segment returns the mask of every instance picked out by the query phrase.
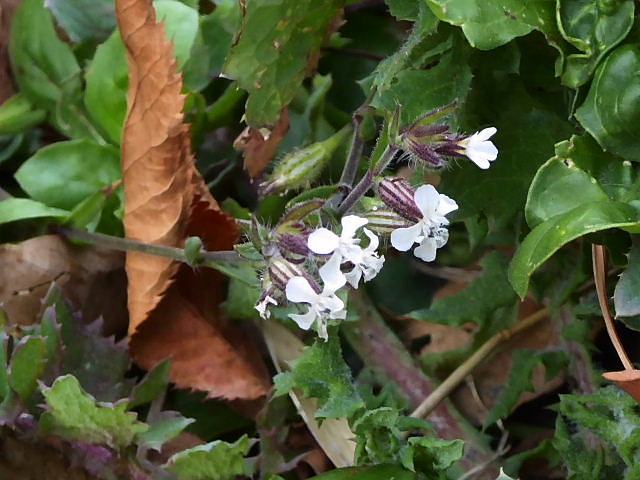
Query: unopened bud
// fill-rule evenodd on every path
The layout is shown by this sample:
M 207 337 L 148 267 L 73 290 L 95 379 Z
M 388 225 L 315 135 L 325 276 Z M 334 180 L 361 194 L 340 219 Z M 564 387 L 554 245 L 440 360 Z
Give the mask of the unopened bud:
M 318 293 L 322 292 L 317 283 L 311 276 L 298 266 L 284 259 L 273 259 L 268 266 L 268 272 L 270 280 L 276 287 L 282 291 L 285 291 L 287 283 L 294 277 L 301 276 L 307 279 L 312 288 Z
M 285 234 L 278 235 L 277 240 L 279 250 L 283 257 L 295 264 L 300 264 L 305 261 L 310 252 L 307 246 L 307 235 L 301 234 L 283 233 Z
M 414 193 L 415 193 L 407 181 L 401 178 L 395 178 L 391 179 L 385 178 L 379 183 L 378 188 L 380 197 L 383 202 L 396 213 L 402 217 L 413 222 L 418 222 L 423 216 L 414 200 Z
M 275 167 L 268 180 L 260 184 L 260 192 L 263 196 L 303 187 L 307 185 L 318 177 L 334 152 L 343 142 L 351 132 L 352 127 L 348 125 L 324 141 L 314 143 L 302 149 L 289 154 Z
M 393 211 L 380 209 L 381 210 L 370 211 L 363 216 L 369 221 L 367 227 L 380 235 L 389 236 L 395 229 L 411 226 L 411 222 Z

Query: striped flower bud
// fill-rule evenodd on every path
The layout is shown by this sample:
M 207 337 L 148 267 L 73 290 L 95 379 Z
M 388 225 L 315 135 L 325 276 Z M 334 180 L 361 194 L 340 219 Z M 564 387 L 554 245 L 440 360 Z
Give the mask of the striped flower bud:
M 315 280 L 306 272 L 298 266 L 282 258 L 274 258 L 269 262 L 268 269 L 268 274 L 271 281 L 275 287 L 282 291 L 286 290 L 286 286 L 291 279 L 295 277 L 304 277 L 316 292 L 320 293 L 321 289 Z
M 303 264 L 310 252 L 307 246 L 307 241 L 308 235 L 302 234 L 285 233 L 277 236 L 277 240 L 278 248 L 283 257 L 290 262 L 296 264 Z
M 419 209 L 414 200 L 414 191 L 406 180 L 399 178 L 384 178 L 378 185 L 378 189 L 381 200 L 396 213 L 402 217 L 413 222 L 417 222 L 422 218 L 422 214 Z
M 411 222 L 406 219 L 395 212 L 391 210 L 383 209 L 378 209 L 367 213 L 363 216 L 369 221 L 367 225 L 370 229 L 379 234 L 385 236 L 389 236 L 395 229 L 404 228 L 411 225 Z
M 289 154 L 276 166 L 268 179 L 260 185 L 260 193 L 264 196 L 304 187 L 316 179 L 320 174 L 330 159 L 335 150 L 342 144 L 351 133 L 352 127 L 348 125 L 324 141 L 314 143 L 304 148 Z

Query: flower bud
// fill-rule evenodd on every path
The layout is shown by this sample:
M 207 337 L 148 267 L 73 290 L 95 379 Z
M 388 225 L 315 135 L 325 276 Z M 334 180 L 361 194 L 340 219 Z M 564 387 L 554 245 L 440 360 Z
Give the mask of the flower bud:
M 413 222 L 419 221 L 423 216 L 414 200 L 414 191 L 405 179 L 399 178 L 390 179 L 386 178 L 379 183 L 378 188 L 380 197 L 384 203 L 400 216 Z
M 289 154 L 275 167 L 268 180 L 262 183 L 259 188 L 261 195 L 265 196 L 293 189 L 304 187 L 317 178 L 335 151 L 351 132 L 352 127 L 348 125 L 324 141 L 314 143 L 302 149 Z
M 310 252 L 307 246 L 307 241 L 308 235 L 302 234 L 285 233 L 278 235 L 277 240 L 278 248 L 283 257 L 294 264 L 301 264 L 305 261 Z
M 388 236 L 396 229 L 401 228 L 405 228 L 411 225 L 410 222 L 395 212 L 390 210 L 384 210 L 377 210 L 368 212 L 363 216 L 369 221 L 367 225 L 368 228 L 381 235 Z
M 291 279 L 295 277 L 303 277 L 307 279 L 312 288 L 319 294 L 321 290 L 316 281 L 311 276 L 298 266 L 282 258 L 278 259 L 273 259 L 269 262 L 268 269 L 269 278 L 275 287 L 282 291 L 286 290 L 286 286 Z

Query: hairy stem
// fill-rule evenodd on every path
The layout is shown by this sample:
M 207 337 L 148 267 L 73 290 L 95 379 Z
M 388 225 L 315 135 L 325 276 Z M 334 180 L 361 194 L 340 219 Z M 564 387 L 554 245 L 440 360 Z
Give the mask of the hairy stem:
M 411 415 L 418 418 L 425 418 L 439 406 L 443 400 L 449 396 L 454 389 L 458 387 L 471 372 L 484 360 L 492 353 L 497 346 L 548 317 L 549 311 L 546 307 L 525 318 L 512 328 L 498 333 L 485 342 L 472 356 L 460 365 L 429 395 L 424 399 Z

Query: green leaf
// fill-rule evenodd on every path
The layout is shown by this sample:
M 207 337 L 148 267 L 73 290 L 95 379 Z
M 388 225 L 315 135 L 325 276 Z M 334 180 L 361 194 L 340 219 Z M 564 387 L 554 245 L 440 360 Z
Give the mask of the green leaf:
M 407 442 L 406 451 L 411 453 L 403 457 L 403 463 L 407 468 L 424 472 L 445 470 L 462 458 L 464 449 L 464 441 L 460 440 L 445 440 L 429 437 L 410 437 Z
M 416 474 L 403 468 L 398 465 L 386 464 L 361 467 L 351 467 L 335 469 L 312 478 L 318 480 L 379 480 L 383 479 L 390 480 L 413 480 L 417 478 Z
M 169 384 L 170 360 L 164 360 L 155 366 L 133 389 L 130 396 L 129 407 L 133 408 L 143 404 L 150 403 L 161 395 L 165 391 Z
M 588 94 L 584 102 L 576 111 L 575 116 L 584 128 L 596 139 L 603 149 L 608 150 L 629 160 L 640 161 L 640 140 L 634 127 L 640 120 L 640 110 L 638 100 L 638 92 L 640 88 L 640 47 L 636 43 L 622 46 L 611 52 L 598 68 Z
M 8 376 L 8 336 L 5 332 L 6 324 L 6 318 L 3 311 L 0 310 L 0 402 L 3 402 L 8 396 L 10 392 L 10 388 Z
M 71 209 L 98 190 L 110 185 L 121 177 L 119 153 L 115 148 L 102 146 L 90 140 L 74 140 L 52 144 L 39 150 L 20 167 L 15 176 L 21 187 L 34 199 L 50 206 L 67 209 Z
M 176 475 L 182 480 L 227 480 L 238 475 L 247 474 L 244 462 L 244 457 L 247 453 L 251 445 L 250 439 L 245 435 L 232 444 L 220 441 L 216 441 L 182 451 L 172 456 L 165 466 L 168 471 Z
M 561 246 L 585 234 L 612 228 L 637 227 L 640 220 L 638 214 L 632 207 L 627 204 L 611 201 L 606 202 L 595 202 L 583 204 L 565 213 L 556 216 L 540 224 L 529 233 L 517 250 L 512 260 L 509 271 L 509 279 L 515 290 L 521 298 L 525 297 L 528 290 L 529 278 L 533 272 L 558 250 Z
M 197 37 L 199 29 L 198 11 L 177 0 L 155 0 L 153 4 L 157 14 L 157 19 L 165 24 L 166 31 L 168 39 L 173 43 L 174 54 L 178 61 L 179 70 L 183 68 L 190 58 L 192 48 Z M 200 57 L 196 61 L 203 62 Z
M 525 2 L 518 0 L 426 0 L 427 4 L 440 19 L 456 26 L 460 26 L 470 44 L 474 47 L 483 50 L 489 50 L 504 44 L 516 37 L 525 35 L 537 28 L 544 31 L 555 24 L 554 11 L 554 3 L 543 0 L 536 0 Z
M 535 367 L 541 365 L 545 367 L 547 381 L 553 379 L 562 368 L 567 365 L 568 358 L 566 352 L 556 351 L 541 352 L 530 350 L 518 350 L 514 353 L 509 377 L 498 398 L 487 415 L 484 424 L 485 428 L 491 425 L 499 419 L 506 418 L 511 412 L 516 405 L 522 393 L 527 392 L 533 392 L 534 388 L 531 379 Z
M 41 416 L 40 425 L 46 431 L 50 431 L 67 439 L 85 442 L 91 444 L 105 444 L 115 448 L 123 448 L 132 443 L 134 436 L 149 429 L 148 425 L 138 421 L 135 413 L 127 411 L 127 403 L 123 401 L 114 404 L 97 402 L 81 388 L 77 379 L 71 375 L 65 375 L 58 378 L 50 388 L 41 385 L 42 392 L 45 398 L 47 411 Z
M 164 444 L 178 435 L 183 432 L 186 427 L 196 420 L 184 417 L 177 412 L 163 411 L 156 415 L 153 420 L 149 422 L 149 429 L 138 434 L 135 441 L 139 445 L 159 452 Z
M 21 339 L 13 351 L 9 367 L 8 378 L 9 384 L 14 391 L 19 395 L 23 402 L 27 402 L 36 389 L 40 378 L 45 368 L 46 346 L 44 339 L 42 337 L 28 336 Z
M 122 130 L 127 108 L 128 74 L 128 67 L 126 59 L 126 51 L 118 31 L 115 31 L 103 44 L 98 47 L 86 73 L 86 88 L 84 96 L 84 102 L 87 109 L 93 119 L 107 135 L 112 142 L 120 144 Z
M 640 295 L 637 294 L 640 290 L 640 242 L 636 236 L 632 236 L 633 242 L 631 250 L 629 254 L 629 262 L 627 267 L 622 274 L 615 288 L 613 300 L 614 298 L 615 313 L 617 317 L 631 317 L 636 315 L 640 315 Z
M 318 341 L 306 350 L 303 357 L 292 363 L 292 371 L 277 375 L 274 379 L 277 395 L 288 393 L 293 388 L 299 388 L 305 396 L 317 398 L 319 408 L 316 414 L 316 418 L 348 418 L 357 410 L 363 407 L 364 403 L 354 386 L 352 380 L 351 373 L 342 356 L 339 340 L 336 335 L 331 335 L 327 342 Z
M 552 158 L 540 167 L 533 180 L 530 187 L 525 208 L 525 213 L 528 225 L 532 228 L 554 216 L 562 214 L 585 203 L 610 200 L 607 195 L 598 184 L 595 178 L 574 165 L 569 166 L 556 156 Z
M 226 75 L 237 80 L 241 87 L 249 92 L 249 96 L 246 107 L 247 122 L 254 127 L 273 125 L 279 117 L 281 109 L 289 104 L 305 77 L 309 61 L 318 53 L 331 21 L 344 3 L 340 0 L 274 0 L 267 3 L 257 0 L 247 0 L 242 30 L 227 59 L 224 71 Z
M 31 101 L 24 94 L 16 94 L 0 105 L 0 135 L 17 135 L 39 124 L 46 116 L 45 110 L 35 109 Z
M 10 52 L 13 73 L 22 93 L 28 97 L 36 106 L 49 112 L 50 120 L 60 132 L 73 138 L 90 137 L 100 140 L 87 118 L 81 103 L 82 84 L 81 79 L 81 70 L 70 47 L 58 38 L 50 13 L 43 5 L 43 0 L 25 0 L 19 6 L 13 18 L 11 31 Z
M 557 8 L 558 24 L 562 37 L 583 53 L 567 55 L 562 80 L 563 84 L 575 88 L 585 83 L 591 76 L 595 68 L 604 56 L 627 36 L 634 22 L 634 0 L 624 0 L 612 2 L 605 2 L 589 0 L 559 0 Z
M 47 206 L 42 203 L 33 200 L 21 198 L 10 198 L 5 200 L 0 201 L 0 224 L 2 224 L 24 219 L 50 217 L 62 219 L 69 215 L 68 211 Z
M 396 19 L 401 20 L 416 21 L 423 3 L 415 0 L 387 0 L 384 2 L 388 5 L 389 11 Z
M 58 22 L 70 37 L 72 41 L 77 42 L 88 40 L 96 40 L 101 41 L 107 38 L 116 27 L 116 20 L 113 0 L 47 0 L 46 5 L 51 11 Z
M 224 64 L 233 42 L 234 37 L 238 31 L 240 26 L 241 16 L 240 4 L 235 0 L 217 0 L 215 10 L 210 14 L 204 17 L 201 22 L 201 26 L 202 36 L 206 44 L 208 52 L 210 70 L 217 75 L 222 71 Z
M 504 256 L 496 252 L 493 252 L 481 260 L 480 264 L 483 268 L 482 274 L 477 278 L 466 288 L 456 295 L 435 300 L 429 308 L 414 311 L 408 314 L 409 317 L 419 320 L 453 326 L 460 326 L 469 321 L 482 325 L 487 321 L 498 308 L 505 307 L 512 304 L 516 299 L 515 294 L 507 278 L 507 268 L 508 262 Z

